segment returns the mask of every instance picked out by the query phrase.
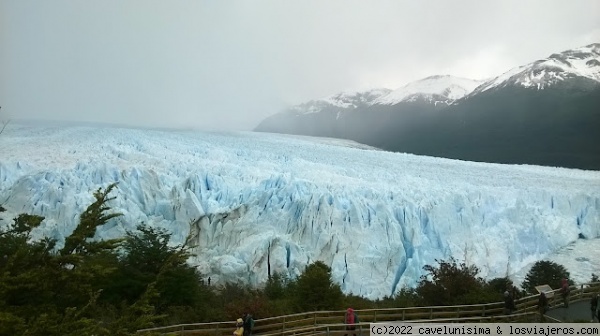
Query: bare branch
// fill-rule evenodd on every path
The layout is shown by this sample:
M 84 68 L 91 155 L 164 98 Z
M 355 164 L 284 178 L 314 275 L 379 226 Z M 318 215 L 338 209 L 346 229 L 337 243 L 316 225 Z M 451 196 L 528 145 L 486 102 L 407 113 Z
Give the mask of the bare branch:
M 10 121 L 11 120 L 7 120 L 7 121 L 3 123 L 3 126 L 1 130 L 0 129 L 0 134 L 2 134 L 2 133 Z
M 0 129 L 0 134 L 2 134 L 2 133 L 10 121 L 10 119 L 8 120 L 4 122 L 3 121 L 3 126 L 1 130 Z M 0 108 L 1 110 L 1 105 Z

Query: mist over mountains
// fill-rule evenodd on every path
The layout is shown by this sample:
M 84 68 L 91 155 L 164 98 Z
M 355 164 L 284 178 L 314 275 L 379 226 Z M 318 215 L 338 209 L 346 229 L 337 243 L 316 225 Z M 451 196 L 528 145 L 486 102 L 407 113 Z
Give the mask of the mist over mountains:
M 512 164 L 526 164 L 600 170 L 600 42 L 590 45 L 553 54 L 548 57 L 510 70 L 488 80 L 479 81 L 445 75 L 428 77 L 395 90 L 383 88 L 361 92 L 348 92 L 306 102 L 265 119 L 256 127 L 254 131 L 339 138 L 352 140 L 385 150 L 472 161 Z

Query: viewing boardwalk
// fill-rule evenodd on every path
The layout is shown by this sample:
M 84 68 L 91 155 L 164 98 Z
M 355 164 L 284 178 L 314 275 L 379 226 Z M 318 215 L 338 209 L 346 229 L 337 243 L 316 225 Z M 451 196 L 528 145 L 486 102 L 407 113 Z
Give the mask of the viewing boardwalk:
M 563 322 L 587 322 L 591 321 L 592 316 L 591 315 L 590 304 L 589 299 L 570 303 L 569 308 L 565 308 L 560 305 L 548 311 L 547 316 L 554 318 Z
M 516 301 L 517 309 L 513 315 L 503 315 L 504 302 L 469 305 L 418 307 L 404 307 L 381 309 L 362 309 L 355 310 L 361 318 L 357 328 L 366 329 L 371 322 L 399 322 L 403 321 L 448 323 L 455 322 L 469 323 L 530 322 L 539 322 L 540 317 L 537 309 L 538 295 L 527 296 Z M 339 311 L 323 311 L 307 312 L 261 319 L 257 319 L 253 331 L 253 335 L 262 336 L 336 335 L 346 335 L 345 325 L 340 323 L 346 310 Z M 554 290 L 554 295 L 549 300 L 549 310 L 546 315 L 548 322 L 562 322 L 585 321 L 589 322 L 591 318 L 589 306 L 590 299 L 593 294 L 600 292 L 600 282 L 571 287 L 570 305 L 568 309 L 562 308 L 562 302 L 558 290 Z M 184 324 L 138 330 L 138 334 L 143 335 L 147 334 L 182 335 L 228 336 L 232 334 L 235 323 L 232 321 L 221 322 Z

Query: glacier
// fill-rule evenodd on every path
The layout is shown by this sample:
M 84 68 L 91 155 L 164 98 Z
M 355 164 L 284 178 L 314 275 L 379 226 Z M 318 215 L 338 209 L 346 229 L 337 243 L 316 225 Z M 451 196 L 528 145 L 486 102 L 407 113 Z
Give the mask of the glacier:
M 489 278 L 522 272 L 525 267 L 583 239 L 598 242 L 600 235 L 600 172 L 535 166 L 478 163 L 388 152 L 344 140 L 249 132 L 212 132 L 151 130 L 93 126 L 64 126 L 13 122 L 0 135 L 0 203 L 8 210 L 0 224 L 5 225 L 11 217 L 24 212 L 45 216 L 45 222 L 33 232 L 36 238 L 47 236 L 57 239 L 60 247 L 76 226 L 79 214 L 93 201 L 92 191 L 115 182 L 113 209 L 124 214 L 98 229 L 96 238 L 118 238 L 141 222 L 170 230 L 175 243 L 181 243 L 190 232 L 194 237 L 194 255 L 190 261 L 215 284 L 239 280 L 259 287 L 268 277 L 268 269 L 296 277 L 311 261 L 320 260 L 331 266 L 334 279 L 344 291 L 373 299 L 390 295 L 403 286 L 414 286 L 423 272 L 422 266 L 451 256 L 479 267 L 483 276 Z

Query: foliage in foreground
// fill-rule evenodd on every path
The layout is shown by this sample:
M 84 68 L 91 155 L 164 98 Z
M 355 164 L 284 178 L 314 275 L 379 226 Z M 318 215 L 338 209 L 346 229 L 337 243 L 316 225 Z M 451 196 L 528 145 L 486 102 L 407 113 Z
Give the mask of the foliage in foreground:
M 203 290 L 196 270 L 186 264 L 188 255 L 184 246 L 172 247 L 167 246 L 169 235 L 165 232 L 142 225 L 138 226 L 138 232 L 129 232 L 124 239 L 93 241 L 96 229 L 121 214 L 111 213 L 109 193 L 117 186 L 113 184 L 105 190 L 100 189 L 94 193 L 95 201 L 81 214 L 79 224 L 65 240 L 64 247 L 57 249 L 57 241 L 47 238 L 37 241 L 31 240 L 31 231 L 42 223 L 44 217 L 22 214 L 15 218 L 12 223 L 0 231 L 0 270 L 0 335 L 129 335 L 139 329 L 153 326 L 164 321 L 168 307 L 179 304 L 188 305 L 200 302 Z

